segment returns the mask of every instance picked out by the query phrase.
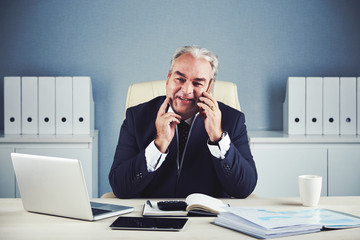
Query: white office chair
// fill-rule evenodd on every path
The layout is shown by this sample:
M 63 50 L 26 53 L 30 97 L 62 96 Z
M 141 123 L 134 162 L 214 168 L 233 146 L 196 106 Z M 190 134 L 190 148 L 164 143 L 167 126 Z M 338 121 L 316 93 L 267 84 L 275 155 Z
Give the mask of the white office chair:
M 136 83 L 129 86 L 127 95 L 125 111 L 128 108 L 150 100 L 158 96 L 166 95 L 166 80 L 159 80 L 155 81 Z M 214 90 L 213 96 L 219 101 L 224 103 L 240 111 L 241 110 L 238 98 L 237 90 L 237 86 L 235 83 L 223 81 L 215 81 Z M 102 195 L 101 198 L 117 198 L 111 191 Z
M 166 95 L 166 80 L 159 80 L 155 81 L 136 83 L 129 86 L 127 95 L 126 104 L 126 108 L 131 107 L 150 100 L 158 96 Z M 215 81 L 214 86 L 214 96 L 217 100 L 226 104 L 240 111 L 241 110 L 238 98 L 237 87 L 235 83 L 223 81 Z

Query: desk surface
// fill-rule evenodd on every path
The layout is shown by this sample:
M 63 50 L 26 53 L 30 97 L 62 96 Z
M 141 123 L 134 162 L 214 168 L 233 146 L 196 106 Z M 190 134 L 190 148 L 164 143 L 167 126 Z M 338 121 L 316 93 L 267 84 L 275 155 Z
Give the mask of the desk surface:
M 180 239 L 256 239 L 241 233 L 211 224 L 215 217 L 190 217 L 184 229 L 179 232 L 134 231 L 126 230 L 112 230 L 108 227 L 117 217 L 105 219 L 94 222 L 90 222 L 78 220 L 31 213 L 24 210 L 20 199 L 0 199 L 0 238 L 5 240 L 12 239 L 102 239 Z M 299 198 L 260 198 L 254 197 L 246 199 L 224 199 L 224 202 L 228 203 L 232 206 L 246 206 L 269 209 L 277 211 L 284 210 L 298 210 L 306 208 L 301 206 Z M 344 212 L 360 216 L 360 196 L 354 197 L 322 197 L 320 201 L 319 208 L 326 208 Z M 360 228 L 348 229 L 322 232 L 311 234 L 280 238 L 281 240 L 292 239 L 353 239 L 360 238 Z M 128 216 L 141 216 L 142 209 L 145 199 L 128 200 L 118 199 L 93 199 L 93 201 L 116 204 L 127 205 L 135 207 L 135 211 L 126 215 Z

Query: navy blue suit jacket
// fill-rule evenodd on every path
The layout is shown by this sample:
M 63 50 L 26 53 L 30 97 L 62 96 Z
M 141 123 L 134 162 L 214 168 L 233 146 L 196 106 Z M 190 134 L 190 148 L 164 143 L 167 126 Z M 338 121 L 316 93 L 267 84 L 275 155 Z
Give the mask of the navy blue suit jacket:
M 148 172 L 145 157 L 145 149 L 156 137 L 156 131 L 155 122 L 159 108 L 165 99 L 163 95 L 150 101 L 128 109 L 126 113 L 126 118 L 122 125 L 113 163 L 109 175 L 109 181 L 115 195 L 120 198 L 183 198 L 192 193 L 202 193 L 217 197 L 230 197 L 244 198 L 251 194 L 257 183 L 257 174 L 255 164 L 249 147 L 244 114 L 220 102 L 219 107 L 222 113 L 222 129 L 230 135 L 231 145 L 224 159 L 214 158 L 207 147 L 208 136 L 204 126 L 204 120 L 199 117 L 195 117 L 189 137 L 181 171 L 178 171 L 177 162 L 177 138 L 176 133 L 169 146 L 167 158 L 155 172 Z

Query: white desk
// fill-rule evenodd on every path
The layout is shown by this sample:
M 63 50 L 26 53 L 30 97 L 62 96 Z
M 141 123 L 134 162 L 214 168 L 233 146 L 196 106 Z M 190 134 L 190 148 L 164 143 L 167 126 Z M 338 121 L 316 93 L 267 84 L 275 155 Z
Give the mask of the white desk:
M 256 239 L 241 233 L 217 226 L 212 224 L 214 217 L 190 217 L 184 229 L 179 232 L 132 231 L 128 230 L 112 230 L 108 227 L 117 217 L 110 218 L 94 222 L 90 222 L 26 212 L 23 208 L 20 199 L 0 199 L 0 239 L 8 240 L 15 239 L 87 239 L 142 239 L 224 239 Z M 274 210 L 294 210 L 305 209 L 300 204 L 299 198 L 254 198 L 241 200 L 235 199 L 226 199 L 223 201 L 233 206 L 249 206 L 269 209 Z M 341 211 L 360 216 L 360 196 L 355 197 L 323 197 L 320 201 L 319 207 Z M 360 235 L 360 228 L 355 228 L 351 229 L 339 230 L 281 238 L 279 240 L 294 239 L 358 239 Z M 134 206 L 135 211 L 125 216 L 141 216 L 142 209 L 145 199 L 130 200 L 110 199 L 93 199 L 96 201 Z

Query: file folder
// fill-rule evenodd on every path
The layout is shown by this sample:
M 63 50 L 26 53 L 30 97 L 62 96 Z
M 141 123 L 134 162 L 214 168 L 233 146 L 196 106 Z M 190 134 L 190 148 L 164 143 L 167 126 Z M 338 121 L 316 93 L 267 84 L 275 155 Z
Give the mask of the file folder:
M 345 135 L 347 134 L 352 135 L 356 134 L 356 77 L 341 77 L 340 80 L 340 134 Z
M 16 76 L 12 77 L 4 77 L 4 134 L 21 134 L 21 76 Z
M 39 134 L 55 134 L 55 77 L 38 77 L 39 91 L 38 96 L 39 102 Z
M 339 77 L 324 77 L 323 80 L 323 135 L 331 134 L 340 135 L 339 124 L 340 108 L 339 101 L 340 101 L 339 96 Z
M 305 134 L 305 77 L 289 77 L 287 83 L 286 93 L 285 100 L 283 104 L 283 128 L 286 133 L 291 134 Z
M 73 77 L 73 134 L 89 134 L 94 128 L 94 105 L 92 93 L 91 77 Z
M 31 76 L 27 77 L 22 77 L 21 79 L 22 91 L 21 89 L 22 95 L 22 102 L 21 100 L 22 108 L 21 106 L 22 112 L 22 134 L 38 134 L 38 78 Z
M 56 129 L 56 134 L 73 134 L 73 124 L 72 120 L 73 116 L 72 101 L 72 77 L 56 77 L 55 81 L 56 93 L 56 111 L 55 109 L 56 119 L 55 123 Z
M 306 102 L 305 107 L 306 111 L 305 116 L 306 116 L 305 129 L 305 134 L 309 135 L 314 134 L 322 134 L 322 113 L 323 109 L 322 103 L 323 99 L 322 94 L 322 87 L 323 81 L 322 77 L 306 77 L 306 88 L 305 92 L 306 98 Z

